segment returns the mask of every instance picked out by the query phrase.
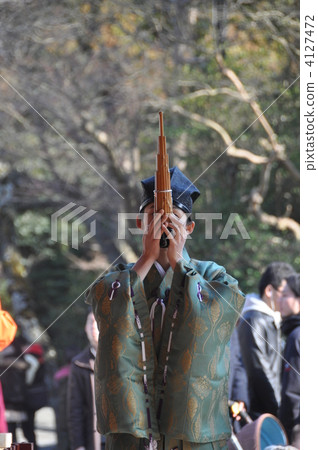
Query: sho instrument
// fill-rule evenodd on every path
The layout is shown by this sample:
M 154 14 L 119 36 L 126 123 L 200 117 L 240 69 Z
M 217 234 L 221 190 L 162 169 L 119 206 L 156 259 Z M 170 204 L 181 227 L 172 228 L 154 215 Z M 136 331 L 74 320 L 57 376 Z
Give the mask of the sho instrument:
M 173 212 L 172 199 L 172 194 L 169 167 L 169 158 L 166 149 L 166 139 L 164 135 L 163 120 L 163 113 L 159 111 L 159 123 L 160 133 L 158 141 L 158 151 L 156 161 L 155 186 L 154 196 L 155 212 L 162 210 L 164 210 L 164 213 L 168 214 Z M 169 240 L 165 232 L 163 233 L 160 240 L 160 248 L 166 248 L 169 246 Z M 172 228 L 167 227 L 171 233 L 172 232 Z

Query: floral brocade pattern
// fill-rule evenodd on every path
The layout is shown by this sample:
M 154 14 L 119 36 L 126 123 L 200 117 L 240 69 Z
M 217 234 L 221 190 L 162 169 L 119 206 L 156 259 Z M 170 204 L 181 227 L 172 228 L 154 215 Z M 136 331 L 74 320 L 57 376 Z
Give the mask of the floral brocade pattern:
M 195 394 L 202 400 L 208 396 L 209 395 L 210 395 L 212 388 L 210 383 L 207 378 L 207 376 L 203 376 L 205 377 L 198 377 L 193 387 L 194 389 Z
M 87 302 L 92 304 L 100 331 L 99 344 L 96 357 L 95 373 L 97 418 L 99 433 L 114 435 L 114 439 L 119 442 L 117 436 L 132 435 L 139 439 L 160 439 L 165 436 L 184 442 L 184 448 L 205 448 L 205 443 L 217 442 L 230 436 L 230 429 L 227 402 L 227 390 L 229 363 L 229 340 L 244 302 L 244 295 L 238 290 L 237 281 L 228 275 L 223 268 L 212 262 L 189 260 L 177 263 L 174 273 L 170 270 L 162 281 L 156 270 L 152 269 L 144 284 L 130 266 L 121 266 L 98 280 L 88 293 Z M 165 301 L 164 320 L 161 306 L 156 306 L 154 320 L 150 322 L 149 311 L 157 297 Z M 112 284 L 116 280 L 121 284 L 110 302 L 109 294 Z M 158 326 L 160 339 L 154 347 L 153 337 L 158 335 Z M 187 442 L 193 446 L 186 447 Z

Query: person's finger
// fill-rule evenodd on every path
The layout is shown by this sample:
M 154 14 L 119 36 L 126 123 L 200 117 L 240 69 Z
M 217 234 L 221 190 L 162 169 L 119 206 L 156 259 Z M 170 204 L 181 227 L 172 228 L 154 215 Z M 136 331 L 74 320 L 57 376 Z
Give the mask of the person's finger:
M 171 213 L 170 212 L 169 217 L 171 220 L 173 222 L 182 226 L 184 226 L 185 222 L 183 220 L 173 213 Z
M 169 225 L 170 226 L 175 230 L 176 234 L 180 235 L 183 239 L 186 239 L 187 237 L 187 232 L 185 227 L 183 223 L 177 218 L 176 220 L 172 222 L 172 220 Z
M 185 227 L 186 223 L 178 217 L 177 216 L 173 214 L 169 214 L 170 223 L 174 224 L 177 227 L 181 230 L 186 228 Z
M 154 238 L 156 239 L 160 239 L 162 234 L 162 224 L 164 223 L 168 216 L 161 209 L 162 213 L 159 217 L 159 219 L 154 225 Z
M 172 237 L 173 238 L 178 239 L 180 234 L 180 231 L 178 227 L 171 223 L 167 223 L 169 224 L 165 225 L 165 229 L 167 229 L 169 233 Z M 168 236 L 169 240 L 170 239 L 172 238 Z
M 158 232 L 160 231 L 161 225 L 161 221 L 163 214 L 164 216 L 164 212 L 165 211 L 161 210 L 159 212 L 154 214 L 152 219 L 148 226 L 147 232 L 152 235 L 153 238 L 157 238 L 158 240 Z
M 167 226 L 164 224 L 162 224 L 162 228 L 163 230 L 166 234 L 169 240 L 170 239 L 174 239 L 176 235 L 169 230 Z
M 161 210 L 153 214 L 153 218 L 151 222 L 150 221 L 150 225 L 154 226 L 158 223 L 160 223 L 164 214 L 164 212 L 161 208 Z

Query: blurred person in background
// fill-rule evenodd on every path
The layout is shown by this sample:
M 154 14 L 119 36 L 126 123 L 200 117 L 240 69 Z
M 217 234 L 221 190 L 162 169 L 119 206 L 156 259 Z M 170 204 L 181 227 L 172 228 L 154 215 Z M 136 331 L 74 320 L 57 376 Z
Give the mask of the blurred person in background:
M 91 309 L 86 320 L 85 330 L 89 344 L 84 350 L 72 359 L 70 373 L 68 383 L 68 404 L 67 408 L 70 446 L 71 450 L 100 450 L 105 448 L 105 438 L 97 432 L 94 381 L 94 367 L 99 334 L 96 321 Z
M 1 377 L 6 414 L 6 418 L 8 425 L 8 431 L 12 433 L 13 441 L 17 441 L 16 432 L 18 427 L 22 429 L 24 437 L 28 442 L 33 443 L 34 450 L 38 449 L 35 436 L 34 425 L 35 412 L 48 403 L 48 393 L 45 381 L 44 351 L 41 345 L 37 343 L 29 344 L 21 334 L 0 354 L 0 363 L 1 371 L 5 371 Z
M 247 295 L 246 300 L 238 330 L 242 359 L 247 373 L 250 408 L 249 414 L 255 421 L 261 414 L 270 413 L 277 416 L 281 393 L 281 354 L 282 346 L 280 329 L 281 319 L 279 311 L 279 300 L 286 283 L 285 279 L 294 272 L 292 266 L 283 262 L 274 262 L 268 265 L 261 277 L 259 284 L 259 297 L 256 293 Z
M 0 433 L 7 433 L 8 431 L 8 427 L 5 416 L 5 406 L 3 396 L 2 386 L 0 382 Z
M 36 443 L 35 428 L 35 413 L 43 407 L 48 405 L 48 388 L 46 382 L 46 369 L 43 346 L 38 343 L 34 342 L 26 348 L 23 357 L 28 365 L 25 375 L 26 379 L 26 407 L 27 419 L 22 426 L 24 435 L 26 439 L 34 444 L 33 446 L 34 450 L 39 449 Z
M 283 334 L 286 338 L 286 343 L 283 356 L 282 388 L 281 395 L 281 405 L 279 411 L 278 416 L 286 430 L 289 440 L 295 447 L 299 448 L 300 401 L 300 274 L 293 274 L 286 278 L 286 284 L 283 290 L 280 300 L 280 309 L 283 321 L 281 329 Z
M 2 309 L 2 304 L 0 298 L 0 353 L 8 347 L 13 341 L 16 335 L 17 329 L 17 325 L 14 320 L 11 316 L 8 311 Z M 5 406 L 4 401 L 1 381 L 1 377 L 4 373 L 4 368 L 0 366 L 0 433 L 8 433 L 8 426 L 6 421 L 5 412 Z
M 0 370 L 2 374 L 1 379 L 5 408 L 5 415 L 8 426 L 8 432 L 12 434 L 13 442 L 16 442 L 16 431 L 18 427 L 24 428 L 23 427 L 28 418 L 26 410 L 26 372 L 28 365 L 22 355 L 27 345 L 26 341 L 21 335 L 16 337 L 12 343 L 0 353 Z
M 76 356 L 80 351 L 80 347 L 68 346 L 65 350 L 65 357 L 66 363 L 55 372 L 53 379 L 53 395 L 54 399 L 53 402 L 55 414 L 57 438 L 58 442 L 58 450 L 70 450 L 67 407 L 67 399 L 68 383 L 71 367 L 71 362 L 74 356 Z
M 241 319 L 239 319 L 232 334 L 230 342 L 230 360 L 229 383 L 229 400 L 239 403 L 242 410 L 249 411 L 248 382 L 247 374 L 243 363 L 240 348 L 238 332 L 238 327 Z M 235 434 L 246 424 L 245 420 L 241 420 L 239 414 L 236 418 L 232 417 L 232 424 Z M 232 409 L 231 411 L 231 417 L 232 415 Z

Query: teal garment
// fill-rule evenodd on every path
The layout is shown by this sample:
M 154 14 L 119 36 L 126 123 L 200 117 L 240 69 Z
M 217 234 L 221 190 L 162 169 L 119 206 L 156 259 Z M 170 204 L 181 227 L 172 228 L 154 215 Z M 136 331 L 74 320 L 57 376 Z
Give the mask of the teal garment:
M 229 340 L 244 302 L 244 296 L 239 290 L 237 281 L 227 274 L 224 268 L 215 263 L 190 259 L 185 251 L 184 258 L 177 263 L 174 271 L 170 268 L 162 280 L 153 266 L 143 283 L 131 265 L 120 265 L 97 281 L 87 294 L 87 302 L 92 304 L 100 332 L 95 367 L 96 400 L 98 431 L 102 434 L 128 434 L 155 442 L 166 436 L 187 443 L 200 444 L 226 440 L 231 436 L 227 401 L 228 401 Z M 152 312 L 153 320 L 149 319 Z
M 201 443 L 186 442 L 175 439 L 168 436 L 162 436 L 161 439 L 157 443 L 157 450 L 228 450 L 227 440 L 211 442 L 201 444 Z M 145 439 L 140 439 L 128 434 L 112 434 L 107 437 L 105 450 L 144 450 L 149 448 L 149 441 Z

